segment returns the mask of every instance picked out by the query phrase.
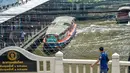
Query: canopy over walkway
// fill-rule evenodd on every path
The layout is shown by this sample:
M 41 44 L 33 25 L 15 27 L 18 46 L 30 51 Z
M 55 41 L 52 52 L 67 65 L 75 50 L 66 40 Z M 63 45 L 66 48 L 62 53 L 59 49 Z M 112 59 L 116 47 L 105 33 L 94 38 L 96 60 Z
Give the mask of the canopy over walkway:
M 1 17 L 0 22 L 1 23 L 2 23 L 12 18 L 25 12 L 33 8 L 35 8 L 35 7 L 44 3 L 49 0 L 32 0 L 27 3 L 16 7 L 13 7 L 7 10 L 0 13 L 0 19 Z M 11 15 L 12 13 L 13 15 Z M 14 15 L 14 14 L 15 14 L 16 15 Z

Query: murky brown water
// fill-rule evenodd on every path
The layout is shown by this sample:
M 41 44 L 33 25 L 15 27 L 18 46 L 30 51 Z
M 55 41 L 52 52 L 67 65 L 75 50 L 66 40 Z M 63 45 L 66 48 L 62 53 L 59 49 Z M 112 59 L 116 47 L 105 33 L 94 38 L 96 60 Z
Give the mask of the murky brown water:
M 109 55 L 110 59 L 112 55 L 112 54 L 116 52 L 119 54 L 120 54 L 121 59 L 123 60 L 127 60 L 128 58 L 129 53 L 130 49 L 130 26 L 122 26 L 115 24 L 111 26 L 103 25 L 98 25 L 92 24 L 92 25 L 80 28 L 77 29 L 77 34 L 76 36 L 67 47 L 62 50 L 62 51 L 64 54 L 64 58 L 73 58 L 94 59 L 98 58 L 99 52 L 98 53 L 98 48 L 101 46 L 103 46 Z

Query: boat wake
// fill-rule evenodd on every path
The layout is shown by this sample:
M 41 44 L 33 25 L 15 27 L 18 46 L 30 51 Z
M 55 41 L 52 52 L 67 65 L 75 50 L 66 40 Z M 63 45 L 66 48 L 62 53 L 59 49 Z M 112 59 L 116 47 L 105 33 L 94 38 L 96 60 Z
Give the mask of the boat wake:
M 130 34 L 129 33 L 130 33 L 130 27 L 127 26 L 115 26 L 114 27 L 112 26 L 110 27 L 111 26 L 91 25 L 87 27 L 84 27 L 84 28 L 79 28 L 77 29 L 77 33 L 76 36 L 77 38 L 73 39 L 73 40 L 67 48 L 75 48 L 75 50 L 71 50 L 72 52 L 71 53 L 74 51 L 77 56 L 78 53 L 79 55 L 83 55 L 83 51 L 85 51 L 88 52 L 90 54 L 90 53 L 95 52 L 96 49 L 92 49 L 90 50 L 90 46 L 93 46 L 93 45 L 98 47 L 99 45 L 103 45 L 105 47 L 105 46 L 108 47 L 109 46 L 109 48 L 110 48 L 112 53 L 114 53 L 116 52 L 119 53 L 121 57 L 124 57 L 124 56 L 127 57 L 127 58 L 125 58 L 124 60 L 127 60 L 129 55 L 130 45 L 129 45 L 130 44 L 129 39 L 130 39 Z M 84 38 L 81 38 L 81 36 L 86 36 L 87 35 L 93 36 L 93 39 L 89 39 L 89 37 L 87 39 L 84 37 Z M 94 36 L 89 33 L 93 33 L 94 34 L 100 33 L 102 36 L 99 36 L 97 35 L 97 36 Z M 82 49 L 83 50 L 81 53 L 81 50 L 79 51 L 79 49 L 81 49 L 81 48 L 86 47 L 86 48 L 89 48 L 89 49 Z M 75 50 L 79 51 L 79 52 L 76 53 L 76 51 Z M 85 39 L 87 40 L 87 42 L 86 41 L 84 42 Z M 79 35 L 83 33 L 83 35 Z M 79 38 L 77 39 L 77 38 Z M 85 54 L 85 55 L 87 55 Z M 105 39 L 104 38 L 105 38 Z M 109 49 L 108 49 L 109 50 Z M 70 51 L 69 51 L 70 52 Z

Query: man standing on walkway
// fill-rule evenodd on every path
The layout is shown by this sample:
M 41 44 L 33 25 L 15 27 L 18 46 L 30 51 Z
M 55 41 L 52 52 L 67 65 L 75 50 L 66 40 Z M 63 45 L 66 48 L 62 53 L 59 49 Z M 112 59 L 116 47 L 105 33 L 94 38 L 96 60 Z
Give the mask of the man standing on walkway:
M 106 52 L 105 52 L 103 47 L 100 47 L 99 50 L 100 52 L 100 56 L 98 60 L 93 64 L 90 66 L 92 67 L 96 64 L 100 62 L 100 73 L 107 73 L 108 69 L 108 62 L 109 60 Z
M 25 38 L 26 33 L 23 31 L 21 33 L 21 43 L 23 43 Z

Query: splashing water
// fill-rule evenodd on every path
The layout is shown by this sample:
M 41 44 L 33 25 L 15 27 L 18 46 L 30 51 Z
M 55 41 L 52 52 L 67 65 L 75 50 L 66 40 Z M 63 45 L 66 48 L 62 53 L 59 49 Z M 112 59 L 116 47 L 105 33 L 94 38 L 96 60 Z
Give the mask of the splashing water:
M 128 26 L 113 26 L 115 27 L 108 26 L 94 25 L 90 25 L 90 26 L 82 28 L 77 29 L 77 33 L 76 36 L 69 45 L 65 48 L 63 52 L 65 53 L 65 57 L 68 58 L 92 58 L 92 57 L 96 58 L 98 57 L 97 55 L 99 54 L 97 48 L 101 47 L 99 46 L 104 46 L 106 51 L 110 54 L 110 56 L 114 53 L 116 52 L 119 53 L 122 59 L 123 60 L 127 60 L 129 53 L 130 47 L 129 43 L 130 44 L 129 40 L 130 38 L 130 27 Z M 68 56 L 69 55 L 71 56 Z

